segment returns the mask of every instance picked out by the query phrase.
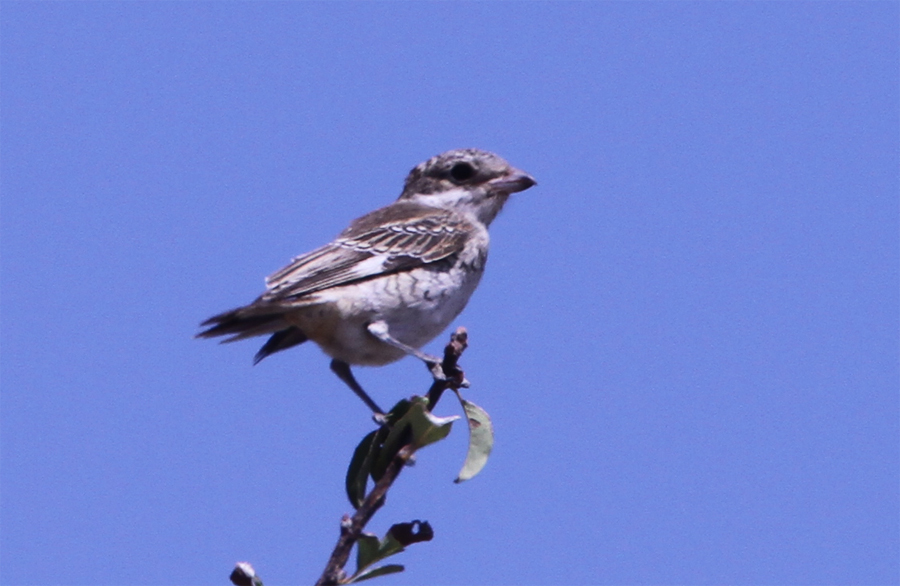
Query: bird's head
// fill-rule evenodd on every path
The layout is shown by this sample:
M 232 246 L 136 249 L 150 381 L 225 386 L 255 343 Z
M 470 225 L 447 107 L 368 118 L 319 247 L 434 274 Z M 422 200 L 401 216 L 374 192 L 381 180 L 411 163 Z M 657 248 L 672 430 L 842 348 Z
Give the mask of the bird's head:
M 418 165 L 409 173 L 399 200 L 408 200 L 432 207 L 451 209 L 472 216 L 486 225 L 490 224 L 502 208 L 511 193 L 523 191 L 535 185 L 536 181 L 528 174 L 512 166 L 502 158 L 492 153 L 477 149 L 459 149 L 442 153 Z

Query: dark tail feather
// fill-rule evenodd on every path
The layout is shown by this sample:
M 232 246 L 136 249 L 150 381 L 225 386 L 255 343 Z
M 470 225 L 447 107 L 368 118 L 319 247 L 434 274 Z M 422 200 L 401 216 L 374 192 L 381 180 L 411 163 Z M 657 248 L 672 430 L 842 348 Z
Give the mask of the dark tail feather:
M 292 347 L 307 341 L 305 334 L 299 329 L 287 322 L 284 318 L 284 311 L 273 311 L 269 308 L 262 308 L 252 305 L 219 314 L 203 322 L 201 326 L 211 326 L 195 335 L 199 338 L 208 338 L 222 336 L 230 336 L 222 342 L 231 342 L 257 336 L 272 335 L 255 356 L 254 365 L 269 355 Z
M 222 336 L 232 336 L 227 342 L 257 335 L 263 335 L 278 331 L 287 324 L 280 315 L 241 316 L 236 312 L 216 316 L 202 323 L 201 326 L 213 326 L 198 333 L 195 337 L 208 338 Z
M 254 357 L 254 365 L 259 363 L 263 359 L 272 354 L 292 347 L 303 343 L 309 339 L 306 336 L 302 331 L 295 327 L 291 327 L 274 333 L 269 339 L 260 349 Z

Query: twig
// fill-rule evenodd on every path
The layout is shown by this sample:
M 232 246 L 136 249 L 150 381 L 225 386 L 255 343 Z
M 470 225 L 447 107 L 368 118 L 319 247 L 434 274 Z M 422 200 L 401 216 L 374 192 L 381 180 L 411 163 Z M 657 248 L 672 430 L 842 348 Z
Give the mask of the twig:
M 345 575 L 343 569 L 349 559 L 350 553 L 360 534 L 374 514 L 383 506 L 387 492 L 414 452 L 412 446 L 406 445 L 395 456 L 387 468 L 384 474 L 366 497 L 363 503 L 352 517 L 344 516 L 341 523 L 341 534 L 323 573 L 317 582 L 315 586 L 332 586 L 340 584 Z
M 459 327 L 451 336 L 450 341 L 444 350 L 444 359 L 442 363 L 442 368 L 447 378 L 445 381 L 434 381 L 427 395 L 429 402 L 429 410 L 433 411 L 445 390 L 449 388 L 465 388 L 469 386 L 469 382 L 465 378 L 463 371 L 458 366 L 458 360 L 467 346 L 468 336 L 465 327 Z
M 410 444 L 399 449 L 382 476 L 376 483 L 352 517 L 345 514 L 341 522 L 341 534 L 324 571 L 315 586 L 335 586 L 341 583 L 346 575 L 343 569 L 347 562 L 353 547 L 368 522 L 385 503 L 387 492 L 416 451 Z M 446 379 L 442 381 L 435 380 L 428 392 L 429 409 L 433 410 L 445 389 L 452 388 L 468 387 L 468 382 L 456 363 L 467 346 L 467 331 L 461 326 L 451 336 L 451 340 L 445 348 L 442 366 Z

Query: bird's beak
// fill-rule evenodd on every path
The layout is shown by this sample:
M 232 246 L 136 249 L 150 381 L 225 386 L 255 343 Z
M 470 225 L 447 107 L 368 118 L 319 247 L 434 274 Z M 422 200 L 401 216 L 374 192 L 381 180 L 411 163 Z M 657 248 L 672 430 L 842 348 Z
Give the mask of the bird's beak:
M 504 192 L 508 194 L 523 191 L 537 184 L 536 180 L 532 176 L 525 172 L 515 168 L 510 168 L 506 175 L 490 181 L 488 184 L 495 190 Z

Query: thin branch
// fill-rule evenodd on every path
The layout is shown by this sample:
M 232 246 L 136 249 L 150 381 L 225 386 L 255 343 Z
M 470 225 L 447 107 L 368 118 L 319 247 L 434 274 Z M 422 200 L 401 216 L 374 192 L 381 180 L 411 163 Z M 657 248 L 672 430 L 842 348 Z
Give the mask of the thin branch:
M 345 515 L 341 523 L 341 534 L 323 573 L 317 582 L 315 586 L 332 586 L 340 584 L 345 576 L 343 568 L 347 563 L 353 546 L 368 522 L 372 517 L 384 504 L 387 491 L 399 475 L 414 452 L 412 446 L 406 445 L 398 452 L 390 463 L 381 479 L 377 482 L 365 499 L 363 503 L 352 517 Z
M 447 378 L 445 381 L 434 381 L 427 395 L 429 402 L 429 410 L 433 411 L 445 390 L 449 388 L 467 388 L 470 384 L 465 378 L 463 371 L 458 366 L 458 360 L 467 347 L 468 343 L 467 329 L 460 327 L 451 335 L 450 341 L 444 350 L 444 359 L 442 363 L 442 368 Z
M 352 517 L 345 514 L 341 522 L 341 534 L 324 571 L 315 586 L 335 586 L 342 583 L 346 576 L 343 569 L 347 562 L 353 547 L 368 522 L 385 503 L 387 492 L 415 452 L 414 446 L 406 445 L 399 450 L 390 463 L 382 476 L 376 483 Z M 453 388 L 467 387 L 468 383 L 457 363 L 460 356 L 467 346 L 467 331 L 461 326 L 451 336 L 450 343 L 445 347 L 442 367 L 447 380 L 435 380 L 428 392 L 429 410 L 433 409 L 446 389 Z

